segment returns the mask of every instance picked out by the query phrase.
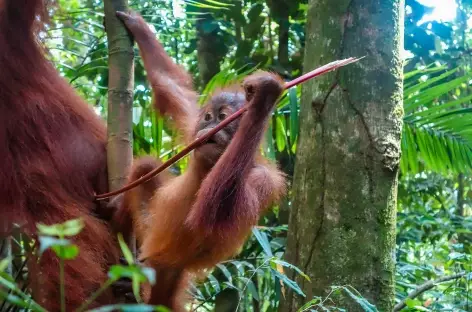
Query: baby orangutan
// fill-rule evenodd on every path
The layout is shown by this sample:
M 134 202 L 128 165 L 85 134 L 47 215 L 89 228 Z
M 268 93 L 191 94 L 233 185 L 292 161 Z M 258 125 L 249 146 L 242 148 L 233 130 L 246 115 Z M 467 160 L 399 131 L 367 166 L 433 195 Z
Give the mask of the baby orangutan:
M 190 159 L 187 171 L 181 175 L 174 177 L 167 171 L 125 193 L 116 221 L 121 232 L 131 227 L 130 219 L 140 247 L 140 258 L 144 260 L 146 265 L 156 268 L 157 280 L 147 301 L 151 304 L 160 304 L 171 308 L 175 311 L 183 311 L 183 300 L 181 296 L 185 291 L 189 274 L 213 267 L 218 263 L 235 255 L 266 208 L 281 197 L 285 189 L 284 175 L 260 155 L 259 147 L 270 116 L 277 100 L 283 90 L 283 81 L 275 74 L 258 72 L 246 78 L 242 89 L 238 87 L 225 88 L 213 95 L 205 106 L 199 111 L 196 102 L 197 97 L 192 88 L 191 79 L 187 72 L 172 61 L 142 18 L 134 13 L 117 12 L 117 16 L 123 21 L 136 40 L 155 96 L 155 108 L 162 114 L 168 114 L 182 133 L 186 143 L 207 132 L 228 116 L 244 105 L 249 108 L 240 120 L 236 120 L 217 133 L 203 145 L 195 150 Z M 135 161 L 129 182 L 135 180 L 160 165 L 159 161 L 146 157 Z

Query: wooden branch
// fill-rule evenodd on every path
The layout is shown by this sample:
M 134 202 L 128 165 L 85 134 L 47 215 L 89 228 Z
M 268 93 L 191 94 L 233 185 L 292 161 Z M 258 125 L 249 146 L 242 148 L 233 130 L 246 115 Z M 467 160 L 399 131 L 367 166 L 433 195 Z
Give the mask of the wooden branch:
M 395 312 L 399 311 L 407 306 L 406 301 L 409 299 L 413 299 L 417 297 L 428 290 L 432 289 L 434 287 L 438 284 L 449 281 L 461 278 L 465 276 L 467 272 L 462 272 L 452 275 L 448 276 L 444 276 L 435 280 L 432 280 L 428 281 L 414 289 L 413 291 L 408 294 L 408 296 L 395 306 L 393 310 Z
M 151 171 L 145 175 L 122 188 L 108 193 L 97 195 L 95 200 L 102 200 L 119 194 L 129 190 L 149 180 L 173 164 L 204 143 L 216 133 L 233 121 L 241 116 L 247 109 L 244 105 L 243 107 L 225 119 L 210 131 L 201 137 L 198 138 L 180 152 L 175 155 L 159 167 Z M 351 57 L 346 59 L 332 62 L 299 77 L 285 84 L 284 88 L 288 89 L 304 82 L 308 80 L 347 65 L 358 61 L 363 58 L 355 58 Z

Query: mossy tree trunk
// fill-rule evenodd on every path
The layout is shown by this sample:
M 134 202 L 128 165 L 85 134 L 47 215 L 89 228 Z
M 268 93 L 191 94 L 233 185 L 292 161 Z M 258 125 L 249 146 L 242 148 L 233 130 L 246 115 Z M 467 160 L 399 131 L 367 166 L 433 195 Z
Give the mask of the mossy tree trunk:
M 297 281 L 307 296 L 306 300 L 290 292 L 281 306 L 281 311 L 296 311 L 305 302 L 315 296 L 326 297 L 332 285 L 351 285 L 381 311 L 392 311 L 394 303 L 394 281 L 397 174 L 400 156 L 400 143 L 403 111 L 402 106 L 402 64 L 400 53 L 403 43 L 403 0 L 310 0 L 307 22 L 304 70 L 308 71 L 333 60 L 353 56 L 367 56 L 363 60 L 309 82 L 303 86 L 300 119 L 300 132 L 293 186 L 294 196 L 290 218 L 286 260 L 297 266 L 310 276 L 311 282 L 297 276 Z M 349 311 L 363 311 L 354 301 L 345 296 L 335 296 L 335 303 Z
M 115 11 L 127 11 L 127 0 L 105 0 L 105 22 L 108 40 L 109 62 L 108 118 L 108 142 L 107 146 L 109 186 L 110 190 L 116 190 L 125 184 L 128 172 L 132 162 L 132 111 L 134 80 L 134 58 L 133 41 L 128 35 L 123 23 L 116 18 Z

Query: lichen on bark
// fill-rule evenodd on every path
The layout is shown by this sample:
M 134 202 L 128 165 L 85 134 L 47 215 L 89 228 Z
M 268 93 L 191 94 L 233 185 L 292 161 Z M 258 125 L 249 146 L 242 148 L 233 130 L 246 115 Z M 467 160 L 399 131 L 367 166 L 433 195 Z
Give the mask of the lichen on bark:
M 297 281 L 307 295 L 305 299 L 289 293 L 281 306 L 280 311 L 296 311 L 307 300 L 315 296 L 325 297 L 333 285 L 351 285 L 382 311 L 391 311 L 394 303 L 394 266 L 397 177 L 400 155 L 400 143 L 403 111 L 402 106 L 402 64 L 400 53 L 403 43 L 403 0 L 310 0 L 306 31 L 305 72 L 336 59 L 366 56 L 363 60 L 309 82 L 303 86 L 300 116 L 300 130 L 293 186 L 293 200 L 289 226 L 286 260 L 304 270 L 311 278 L 311 283 L 298 276 Z M 338 305 L 350 311 L 361 311 L 360 307 L 352 300 L 344 296 L 340 296 L 335 298 Z

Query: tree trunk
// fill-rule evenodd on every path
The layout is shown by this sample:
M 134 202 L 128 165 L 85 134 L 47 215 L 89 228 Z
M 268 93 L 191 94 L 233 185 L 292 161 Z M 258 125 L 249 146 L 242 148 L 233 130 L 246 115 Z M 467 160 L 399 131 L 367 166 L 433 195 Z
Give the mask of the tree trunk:
M 278 60 L 281 66 L 282 65 L 286 70 L 288 66 L 289 68 L 289 48 L 288 50 L 289 42 L 289 26 L 290 26 L 288 10 L 286 16 L 278 21 L 279 24 L 278 35 L 279 44 L 278 49 Z
M 278 24 L 278 44 L 277 59 L 279 64 L 288 72 L 290 72 L 289 51 L 289 31 L 290 23 L 289 19 L 293 4 L 290 0 L 266 0 L 266 4 L 267 4 L 270 10 L 270 14 L 272 19 Z
M 197 34 L 198 34 L 197 53 L 198 66 L 200 75 L 201 86 L 204 88 L 208 83 L 220 70 L 220 64 L 224 55 L 221 51 L 225 44 L 218 33 L 219 29 L 213 16 L 209 13 L 204 15 L 201 19 L 196 22 Z
M 351 285 L 381 311 L 392 311 L 394 303 L 394 268 L 397 184 L 403 111 L 402 104 L 402 61 L 399 53 L 403 45 L 403 0 L 310 0 L 307 22 L 304 70 L 307 71 L 334 60 L 351 56 L 367 56 L 363 60 L 333 73 L 328 74 L 305 84 L 303 88 L 300 118 L 300 132 L 293 186 L 294 198 L 290 218 L 286 257 L 287 261 L 297 266 L 310 276 L 311 282 L 297 276 L 297 281 L 307 296 L 303 299 L 290 292 L 281 306 L 281 311 L 295 311 L 305 302 L 316 296 L 326 297 L 332 285 Z M 346 296 L 335 295 L 331 297 L 336 305 L 350 311 L 362 311 L 361 307 Z
M 116 17 L 115 12 L 119 10 L 122 11 L 127 11 L 127 0 L 105 0 L 105 22 L 108 39 L 109 59 L 109 80 L 108 103 L 108 142 L 107 146 L 108 168 L 109 186 L 110 190 L 115 190 L 121 187 L 126 182 L 127 176 L 132 160 L 132 110 L 134 78 L 134 57 L 133 42 L 128 35 L 123 23 Z

